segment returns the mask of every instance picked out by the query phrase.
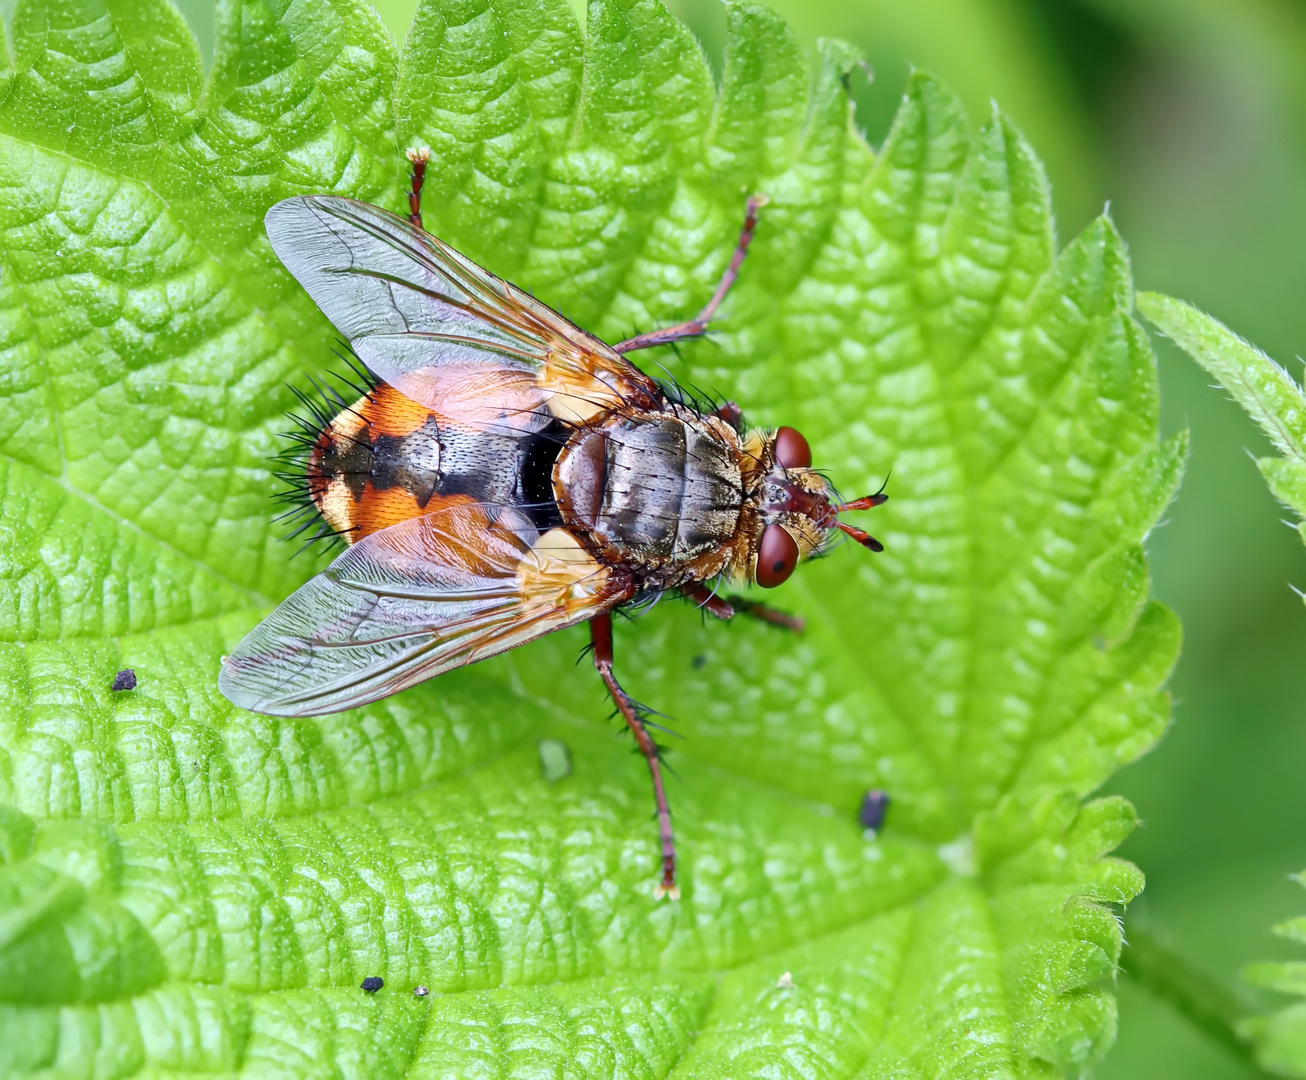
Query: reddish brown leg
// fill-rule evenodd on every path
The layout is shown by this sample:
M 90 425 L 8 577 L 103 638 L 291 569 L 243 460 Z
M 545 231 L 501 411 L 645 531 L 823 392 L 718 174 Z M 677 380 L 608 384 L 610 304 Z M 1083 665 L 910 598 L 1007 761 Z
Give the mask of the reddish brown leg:
M 753 195 L 747 200 L 745 221 L 729 264 L 722 276 L 711 299 L 694 319 L 628 339 L 613 346 L 616 352 L 623 353 L 703 335 L 729 290 L 736 280 L 755 232 L 759 210 L 767 201 L 764 195 Z
M 613 641 L 611 615 L 606 613 L 590 620 L 594 664 L 617 708 L 633 734 L 641 752 L 646 757 L 652 780 L 657 810 L 662 857 L 662 878 L 654 893 L 656 899 L 679 899 L 679 890 L 675 881 L 676 860 L 671 818 L 664 788 L 658 747 L 647 731 L 632 700 L 619 685 L 613 673 Z
M 737 596 L 730 596 L 729 601 L 736 611 L 774 626 L 796 633 L 802 633 L 805 629 L 805 622 L 802 618 L 758 602 Z
M 725 597 L 711 594 L 701 583 L 682 588 L 682 593 L 699 607 L 720 619 L 727 620 L 738 614 L 744 614 L 781 628 L 800 633 L 805 629 L 805 623 L 801 618 L 757 602 L 738 596 Z
M 408 149 L 406 156 L 412 165 L 411 182 L 411 188 L 408 197 L 410 212 L 408 217 L 409 221 L 419 229 L 423 228 L 421 209 L 421 193 L 424 181 L 425 173 L 430 154 L 429 148 Z
M 682 587 L 682 594 L 700 608 L 719 619 L 726 620 L 733 618 L 736 613 L 735 607 L 725 598 L 711 593 L 701 584 L 697 584 L 690 586 Z

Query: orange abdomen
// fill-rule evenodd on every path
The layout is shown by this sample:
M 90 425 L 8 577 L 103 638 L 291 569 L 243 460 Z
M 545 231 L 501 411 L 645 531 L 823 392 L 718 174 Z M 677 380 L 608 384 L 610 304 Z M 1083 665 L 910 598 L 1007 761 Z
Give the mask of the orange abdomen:
M 351 543 L 395 523 L 429 513 L 452 503 L 481 502 L 507 504 L 518 502 L 522 439 L 475 430 L 441 417 L 383 382 L 339 413 L 319 435 L 305 463 L 309 495 L 324 520 Z

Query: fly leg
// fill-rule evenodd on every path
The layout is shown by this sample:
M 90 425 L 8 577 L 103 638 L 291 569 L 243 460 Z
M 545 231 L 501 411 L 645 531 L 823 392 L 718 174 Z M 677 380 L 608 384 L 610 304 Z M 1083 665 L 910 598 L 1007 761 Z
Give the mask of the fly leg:
M 801 634 L 805 628 L 805 619 L 768 605 L 738 596 L 732 596 L 727 599 L 735 611 L 791 632 Z
M 407 219 L 419 229 L 423 228 L 421 209 L 421 194 L 430 153 L 428 148 L 412 148 L 405 153 L 412 166 L 408 199 L 410 212 Z
M 613 346 L 615 352 L 624 353 L 689 338 L 702 336 L 738 275 L 756 229 L 759 209 L 768 201 L 764 195 L 754 195 L 747 199 L 745 221 L 729 264 L 724 272 L 712 297 L 695 318 L 685 322 L 630 338 Z
M 780 628 L 797 633 L 802 633 L 806 625 L 803 619 L 761 603 L 737 596 L 725 597 L 713 594 L 700 584 L 682 588 L 682 593 L 699 607 L 720 619 L 727 620 L 738 614 L 744 614 Z
M 710 614 L 719 619 L 724 620 L 732 619 L 736 613 L 736 607 L 725 598 L 709 592 L 702 584 L 681 587 L 682 594 L 702 610 L 706 610 Z
M 679 899 L 679 890 L 675 881 L 676 860 L 671 818 L 663 784 L 659 747 L 648 733 L 633 701 L 620 686 L 613 673 L 613 640 L 611 614 L 605 613 L 590 620 L 594 664 L 616 706 L 635 738 L 640 752 L 645 756 L 651 775 L 657 810 L 661 846 L 662 878 L 654 893 L 656 899 Z

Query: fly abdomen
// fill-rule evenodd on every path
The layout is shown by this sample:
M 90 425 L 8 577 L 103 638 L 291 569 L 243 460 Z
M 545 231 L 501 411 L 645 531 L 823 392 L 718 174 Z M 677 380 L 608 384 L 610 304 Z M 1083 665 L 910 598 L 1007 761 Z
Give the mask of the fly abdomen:
M 438 511 L 445 506 L 472 502 L 512 507 L 534 500 L 522 491 L 523 466 L 537 438 L 525 430 L 516 435 L 488 432 L 441 417 L 386 384 L 381 384 L 340 412 L 320 434 L 306 463 L 308 488 L 312 501 L 331 528 L 352 542 L 395 523 Z M 542 467 L 552 466 L 552 457 Z
M 406 435 L 370 434 L 364 429 L 351 437 L 335 437 L 325 445 L 317 461 L 317 469 L 324 480 L 340 479 L 358 502 L 369 486 L 377 491 L 399 487 L 412 494 L 419 508 L 424 507 L 435 492 L 441 480 L 441 457 L 438 425 L 429 415 L 420 428 Z

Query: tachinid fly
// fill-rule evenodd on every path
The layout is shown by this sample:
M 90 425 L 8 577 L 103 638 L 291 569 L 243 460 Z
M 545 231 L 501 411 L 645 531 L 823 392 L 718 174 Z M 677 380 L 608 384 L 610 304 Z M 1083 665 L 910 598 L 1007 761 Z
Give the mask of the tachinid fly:
M 746 429 L 733 402 L 708 411 L 634 367 L 623 354 L 703 334 L 745 260 L 762 199 L 750 198 L 739 242 L 713 297 L 694 320 L 608 346 L 511 284 L 490 274 L 422 229 L 419 200 L 427 153 L 412 151 L 413 179 L 408 220 L 357 201 L 327 196 L 294 197 L 272 206 L 264 221 L 274 251 L 344 337 L 369 374 L 369 384 L 311 437 L 303 482 L 315 511 L 349 546 L 326 569 L 286 599 L 238 645 L 221 667 L 219 688 L 235 705 L 271 715 L 308 716 L 353 708 L 572 624 L 590 623 L 594 665 L 649 765 L 657 804 L 663 865 L 656 895 L 676 898 L 674 845 L 657 746 L 640 711 L 613 674 L 611 611 L 670 590 L 724 620 L 741 610 L 785 627 L 801 623 L 766 606 L 716 595 L 720 583 L 778 586 L 840 529 L 876 552 L 880 543 L 836 515 L 881 504 L 882 493 L 843 503 L 812 465 L 809 444 L 796 429 Z

